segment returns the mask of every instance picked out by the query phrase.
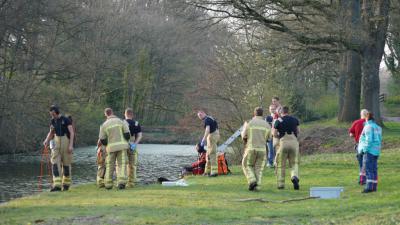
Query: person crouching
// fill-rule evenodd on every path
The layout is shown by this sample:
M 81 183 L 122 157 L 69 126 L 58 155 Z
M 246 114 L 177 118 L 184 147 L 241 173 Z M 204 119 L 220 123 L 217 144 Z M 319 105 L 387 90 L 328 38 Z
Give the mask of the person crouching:
M 193 175 L 201 175 L 204 173 L 206 162 L 206 151 L 203 146 L 200 143 L 196 145 L 196 150 L 198 153 L 198 160 L 195 162 L 190 165 L 192 166 L 185 166 L 182 170 L 182 171 L 181 175 L 183 176 L 192 174 Z

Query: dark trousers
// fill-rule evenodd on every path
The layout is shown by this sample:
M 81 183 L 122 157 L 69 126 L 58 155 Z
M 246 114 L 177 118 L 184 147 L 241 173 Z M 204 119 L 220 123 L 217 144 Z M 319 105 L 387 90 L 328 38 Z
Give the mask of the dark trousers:
M 267 141 L 268 153 L 268 162 L 270 165 L 274 165 L 275 153 L 274 146 L 273 148 L 273 143 L 272 139 L 269 141 Z
M 378 156 L 373 155 L 369 153 L 366 153 L 364 159 L 365 160 L 366 176 L 367 180 L 366 181 L 366 185 L 365 189 L 369 191 L 375 191 L 377 190 L 378 176 L 378 169 L 377 164 Z
M 364 153 L 357 153 L 357 155 L 356 156 L 359 166 L 359 183 L 360 185 L 364 185 L 366 182 L 365 161 L 364 163 L 363 157 L 364 159 Z M 355 148 L 356 152 L 358 152 L 358 144 L 355 144 Z

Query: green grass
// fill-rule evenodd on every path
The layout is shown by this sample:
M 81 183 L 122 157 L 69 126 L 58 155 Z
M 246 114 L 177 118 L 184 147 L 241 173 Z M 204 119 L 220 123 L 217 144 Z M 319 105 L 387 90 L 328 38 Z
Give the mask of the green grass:
M 389 96 L 384 103 L 384 106 L 386 110 L 386 115 L 384 116 L 393 117 L 399 117 L 400 115 L 400 95 L 391 95 L 393 96 Z
M 159 185 L 139 186 L 135 188 L 122 191 L 98 189 L 92 184 L 78 186 L 65 193 L 44 193 L 14 200 L 0 207 L 0 224 L 25 224 L 39 222 L 46 224 L 300 224 L 398 224 L 400 220 L 400 190 L 399 186 L 400 176 L 400 158 L 399 149 L 384 150 L 379 161 L 379 179 L 378 192 L 365 195 L 360 193 L 362 189 L 357 183 L 357 165 L 354 154 L 335 154 L 313 155 L 302 158 L 300 167 L 301 191 L 293 190 L 287 177 L 286 182 L 287 186 L 285 190 L 277 190 L 274 175 L 272 169 L 266 169 L 264 173 L 262 191 L 257 193 L 249 192 L 243 175 L 239 167 L 233 167 L 233 175 L 214 178 L 200 177 L 188 177 L 189 187 L 163 187 Z M 309 196 L 309 188 L 313 186 L 344 186 L 344 192 L 339 200 L 323 200 L 319 199 L 285 203 L 239 202 L 233 200 L 247 198 L 262 198 L 272 200 L 282 200 Z
M 396 147 L 400 146 L 400 123 L 398 122 L 386 122 L 384 123 L 385 127 L 383 129 L 383 147 Z
M 386 114 L 386 116 L 391 117 L 400 117 L 400 104 L 385 104 Z
M 351 123 L 342 122 L 338 122 L 337 118 L 332 118 L 330 119 L 319 120 L 317 121 L 307 122 L 300 125 L 300 129 L 311 129 L 317 126 L 320 127 L 326 127 L 345 128 L 349 128 L 351 125 Z

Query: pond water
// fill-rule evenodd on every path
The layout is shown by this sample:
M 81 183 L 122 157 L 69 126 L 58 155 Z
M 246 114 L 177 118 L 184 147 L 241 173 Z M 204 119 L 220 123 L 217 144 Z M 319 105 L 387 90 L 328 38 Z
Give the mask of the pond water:
M 143 144 L 139 147 L 138 183 L 143 184 L 155 183 L 158 177 L 165 177 L 170 179 L 174 179 L 178 178 L 180 171 L 182 167 L 191 163 L 197 159 L 197 153 L 193 146 L 185 145 L 171 145 Z M 39 192 L 40 163 L 41 159 L 40 155 L 35 156 L 19 155 L 2 155 L 0 158 L 0 202 L 4 202 L 11 199 Z M 97 169 L 96 160 L 96 151 L 95 147 L 88 147 L 84 148 L 78 148 L 74 150 L 74 155 L 72 171 L 73 186 L 96 181 L 96 173 Z M 48 191 L 50 187 L 49 180 L 46 176 L 42 181 L 42 191 Z M 47 173 L 45 167 L 45 175 Z

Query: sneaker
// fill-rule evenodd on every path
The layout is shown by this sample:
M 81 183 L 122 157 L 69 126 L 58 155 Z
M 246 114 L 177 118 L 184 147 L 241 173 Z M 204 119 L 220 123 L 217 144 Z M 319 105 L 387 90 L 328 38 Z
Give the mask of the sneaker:
M 69 185 L 63 185 L 63 191 L 68 191 L 69 189 Z
M 295 176 L 294 176 L 291 181 L 292 181 L 294 189 L 297 190 L 299 190 L 299 179 Z
M 361 193 L 366 193 L 375 192 L 373 190 L 364 189 Z
M 253 182 L 249 184 L 249 191 L 254 191 L 257 186 L 257 182 Z
M 56 192 L 61 191 L 63 190 L 59 187 L 52 187 L 50 190 L 50 192 Z
M 271 168 L 273 166 L 269 163 L 267 163 L 266 166 L 267 168 Z
M 121 190 L 125 189 L 125 184 L 119 184 L 118 187 L 119 190 Z

